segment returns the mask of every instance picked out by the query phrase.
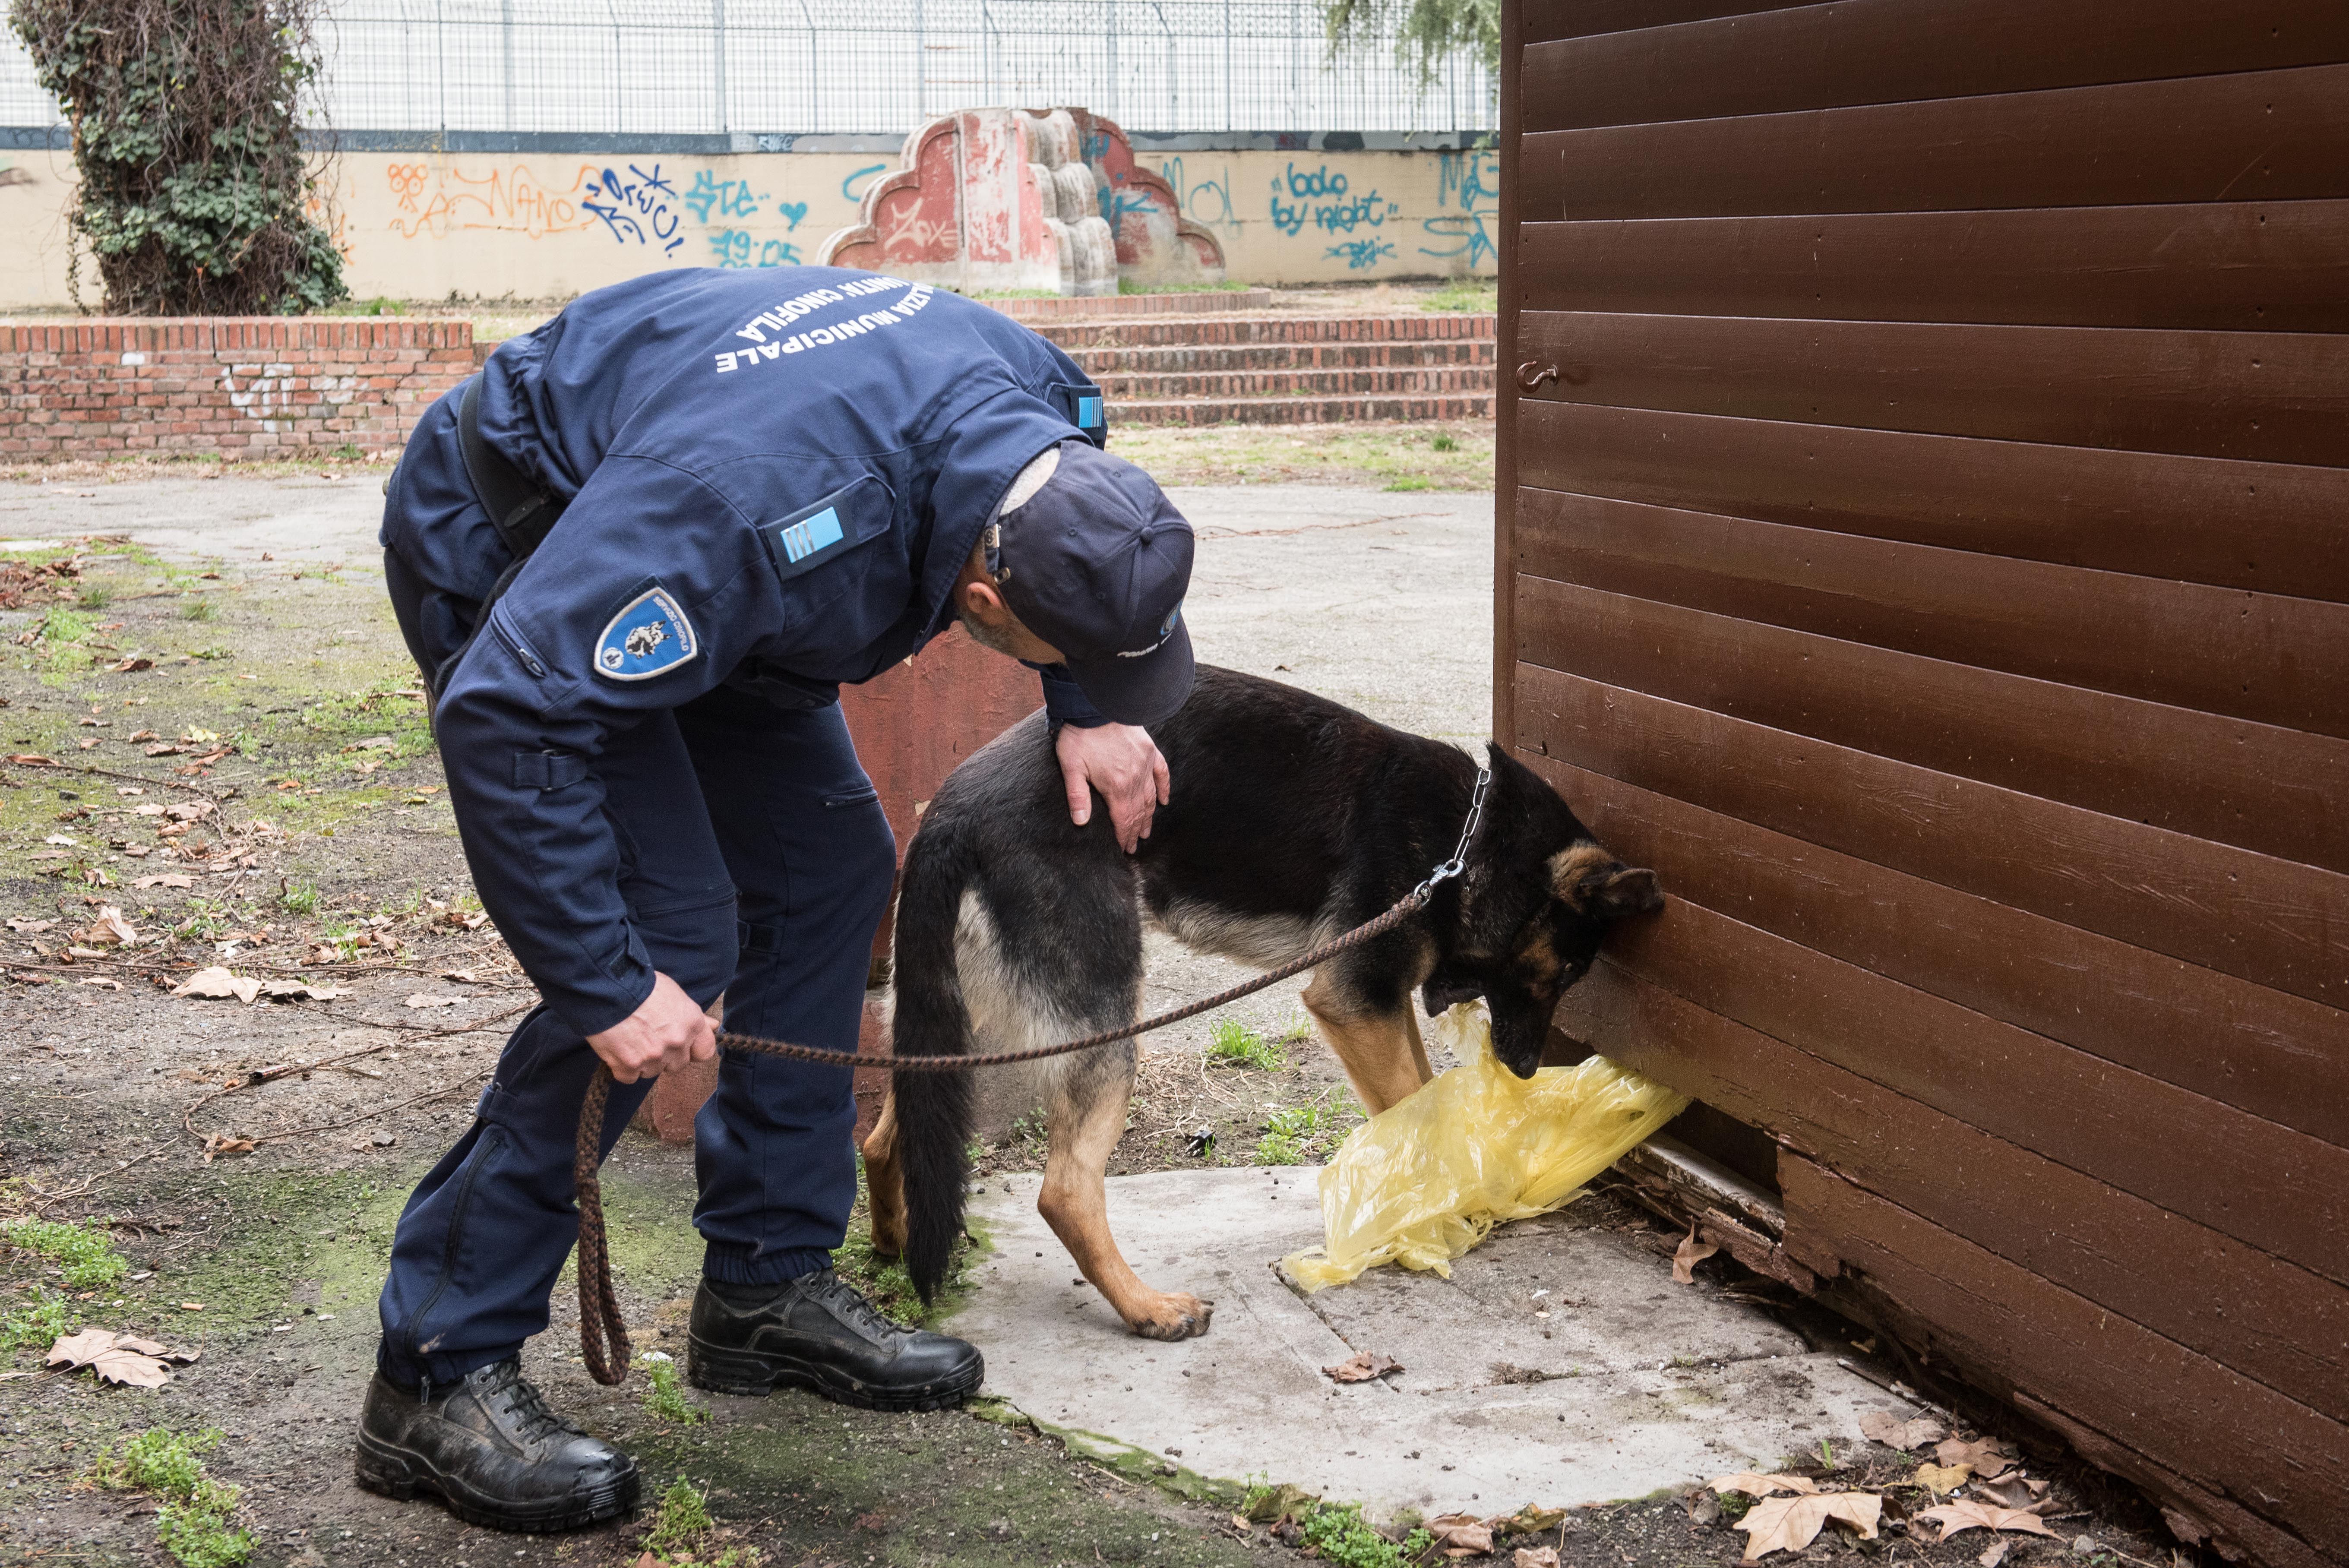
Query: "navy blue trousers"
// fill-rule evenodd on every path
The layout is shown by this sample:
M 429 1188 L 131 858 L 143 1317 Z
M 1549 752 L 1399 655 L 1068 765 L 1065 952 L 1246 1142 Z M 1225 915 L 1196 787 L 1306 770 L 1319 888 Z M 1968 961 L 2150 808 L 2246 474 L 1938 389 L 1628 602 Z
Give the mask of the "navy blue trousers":
M 728 1028 L 848 1051 L 857 1043 L 870 947 L 893 883 L 894 838 L 836 706 L 794 712 L 723 688 L 616 738 L 595 764 L 622 851 L 621 891 L 654 964 L 704 1006 L 723 992 Z M 417 1188 L 398 1223 L 381 1302 L 380 1369 L 400 1386 L 447 1382 L 510 1355 L 548 1325 L 550 1295 L 578 1231 L 572 1170 L 581 1099 L 598 1062 L 586 1043 L 542 1006 L 512 1033 L 471 1128 Z M 781 1282 L 823 1265 L 843 1241 L 854 1194 L 854 1105 L 849 1070 L 730 1053 L 696 1124 L 697 1209 L 709 1276 L 739 1284 Z M 603 1132 L 606 1156 L 651 1085 L 616 1086 Z

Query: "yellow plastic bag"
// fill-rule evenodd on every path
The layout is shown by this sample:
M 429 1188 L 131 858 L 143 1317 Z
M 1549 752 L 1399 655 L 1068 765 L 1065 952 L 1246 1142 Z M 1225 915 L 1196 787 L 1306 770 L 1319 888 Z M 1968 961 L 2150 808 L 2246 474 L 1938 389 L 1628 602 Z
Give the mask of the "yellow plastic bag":
M 1661 1128 L 1689 1103 L 1685 1097 L 1599 1057 L 1519 1079 L 1493 1057 L 1488 1016 L 1480 1003 L 1454 1007 L 1439 1023 L 1461 1064 L 1351 1132 L 1319 1177 L 1326 1243 L 1284 1259 L 1286 1271 L 1308 1292 L 1349 1281 L 1388 1261 L 1449 1277 L 1449 1262 L 1479 1243 L 1497 1223 L 1550 1212 L 1580 1195 L 1581 1185 Z

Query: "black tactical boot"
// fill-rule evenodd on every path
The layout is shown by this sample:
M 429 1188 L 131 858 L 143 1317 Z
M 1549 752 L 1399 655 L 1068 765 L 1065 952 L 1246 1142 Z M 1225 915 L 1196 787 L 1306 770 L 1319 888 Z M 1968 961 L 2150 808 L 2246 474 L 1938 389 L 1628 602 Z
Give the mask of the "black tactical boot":
M 978 1388 L 983 1377 L 983 1361 L 977 1348 L 958 1338 L 895 1326 L 827 1267 L 776 1286 L 743 1286 L 703 1281 L 691 1308 L 687 1361 L 688 1380 L 705 1389 L 741 1395 L 765 1395 L 779 1387 L 805 1387 L 833 1401 L 889 1412 L 951 1408 Z
M 554 1415 L 520 1371 L 518 1357 L 477 1369 L 455 1384 L 431 1387 L 423 1397 L 402 1390 L 378 1373 L 369 1388 L 357 1449 L 356 1479 L 365 1489 L 405 1501 L 421 1492 L 438 1497 L 455 1516 L 472 1524 L 515 1532 L 550 1532 L 584 1527 L 633 1511 L 639 1495 L 639 1472 L 630 1458 Z

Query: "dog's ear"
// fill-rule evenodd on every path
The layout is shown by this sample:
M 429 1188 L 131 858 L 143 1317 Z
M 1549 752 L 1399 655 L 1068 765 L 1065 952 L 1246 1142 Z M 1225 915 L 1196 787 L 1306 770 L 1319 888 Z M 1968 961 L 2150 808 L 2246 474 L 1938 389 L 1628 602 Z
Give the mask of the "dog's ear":
M 1555 897 L 1578 913 L 1592 919 L 1610 920 L 1661 908 L 1664 900 L 1654 871 L 1625 866 L 1595 843 L 1585 840 L 1553 856 L 1548 862 Z
M 1454 1006 L 1477 999 L 1485 995 L 1485 986 L 1472 981 L 1432 975 L 1422 989 L 1423 1006 L 1429 1017 L 1440 1016 Z

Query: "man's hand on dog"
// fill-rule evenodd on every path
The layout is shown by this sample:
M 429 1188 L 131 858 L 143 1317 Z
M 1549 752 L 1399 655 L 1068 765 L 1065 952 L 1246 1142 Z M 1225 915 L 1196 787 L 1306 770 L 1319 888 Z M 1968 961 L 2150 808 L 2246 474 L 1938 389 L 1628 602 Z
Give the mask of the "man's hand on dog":
M 587 1042 L 621 1084 L 634 1083 L 640 1078 L 679 1070 L 690 1061 L 709 1059 L 716 1055 L 715 1025 L 669 975 L 657 973 L 654 990 L 631 1016 L 605 1030 L 587 1037 Z
M 1094 727 L 1062 727 L 1055 741 L 1055 750 L 1062 773 L 1071 820 L 1081 828 L 1091 820 L 1092 791 L 1098 789 L 1107 804 L 1121 848 L 1130 854 L 1149 836 L 1155 808 L 1170 801 L 1171 781 L 1167 763 L 1145 728 L 1106 723 Z

